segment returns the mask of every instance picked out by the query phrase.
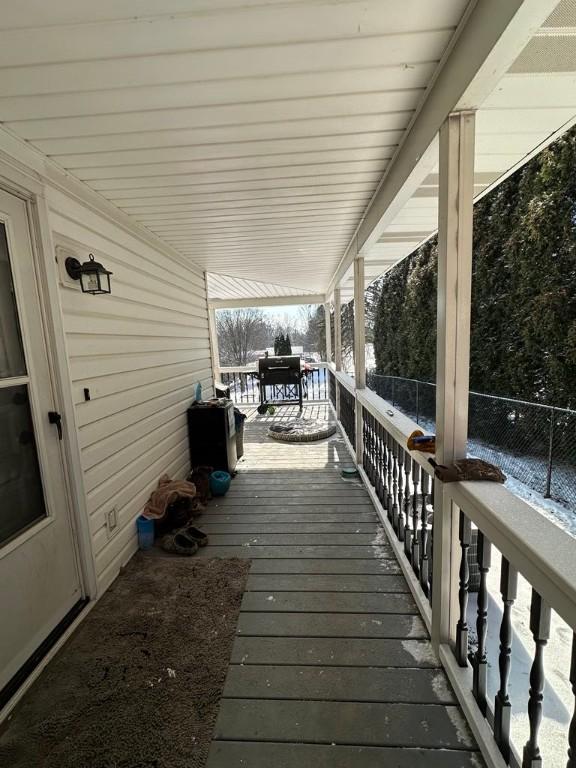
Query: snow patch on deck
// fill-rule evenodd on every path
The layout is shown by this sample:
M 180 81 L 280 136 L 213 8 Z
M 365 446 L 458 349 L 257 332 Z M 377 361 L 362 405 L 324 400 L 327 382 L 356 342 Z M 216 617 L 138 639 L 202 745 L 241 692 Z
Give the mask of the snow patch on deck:
M 385 547 L 389 543 L 383 528 L 379 527 L 375 537 L 371 542 L 371 546 L 373 551 L 374 557 L 378 560 L 382 561 L 386 559 L 388 554 Z M 382 567 L 386 566 L 381 562 Z
M 454 700 L 454 696 L 451 690 L 444 672 L 438 671 L 433 677 L 431 682 L 433 690 L 439 701 L 445 702 Z
M 467 747 L 474 747 L 474 746 L 468 726 L 460 710 L 457 707 L 449 706 L 446 709 L 447 714 L 456 732 L 456 737 L 461 744 Z
M 411 656 L 418 665 L 423 664 L 439 664 L 439 660 L 433 650 L 430 641 L 422 641 L 406 640 L 401 642 L 403 650 Z

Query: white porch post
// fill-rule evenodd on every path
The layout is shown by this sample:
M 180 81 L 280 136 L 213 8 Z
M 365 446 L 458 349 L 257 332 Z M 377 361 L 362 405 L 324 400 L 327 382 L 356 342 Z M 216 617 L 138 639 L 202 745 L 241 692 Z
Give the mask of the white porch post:
M 357 254 L 354 264 L 354 351 L 355 373 L 355 385 L 357 390 L 364 389 L 366 385 L 365 356 L 365 303 L 364 299 L 365 281 L 364 257 Z M 362 463 L 363 446 L 362 431 L 363 424 L 362 415 L 362 409 L 357 398 L 356 400 L 356 460 L 358 464 Z
M 326 347 L 326 362 L 330 363 L 332 359 L 332 344 L 331 323 L 330 302 L 324 303 L 325 331 L 326 339 L 325 343 Z
M 339 287 L 334 289 L 333 299 L 334 311 L 334 361 L 336 370 L 342 370 L 342 347 L 341 324 L 341 291 Z
M 220 376 L 220 365 L 216 318 L 216 311 L 214 307 L 209 307 L 208 313 L 209 337 L 211 356 L 211 360 L 214 378 L 219 380 Z
M 342 346 L 341 323 L 341 291 L 339 287 L 335 287 L 333 295 L 334 315 L 334 362 L 336 371 L 342 371 Z M 336 380 L 335 395 L 335 406 L 337 419 L 340 420 L 340 388 Z
M 473 188 L 474 174 L 474 132 L 475 120 L 473 112 L 460 112 L 449 116 L 440 130 L 439 158 L 438 269 L 437 325 L 436 458 L 439 464 L 451 464 L 456 458 L 466 457 L 467 445 L 472 257 Z M 444 494 L 444 484 L 436 480 L 434 490 L 433 591 L 432 602 L 432 640 L 435 647 L 453 641 L 458 615 L 458 575 L 460 552 L 458 533 L 459 511 Z

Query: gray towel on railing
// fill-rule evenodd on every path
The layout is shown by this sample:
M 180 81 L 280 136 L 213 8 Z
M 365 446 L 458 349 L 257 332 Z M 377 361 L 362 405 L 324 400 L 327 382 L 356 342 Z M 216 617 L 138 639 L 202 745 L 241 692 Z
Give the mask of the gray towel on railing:
M 488 481 L 504 483 L 507 479 L 503 472 L 496 466 L 481 459 L 470 458 L 456 460 L 453 464 L 447 466 L 437 464 L 434 459 L 428 459 L 435 471 L 435 476 L 443 482 L 472 481 Z

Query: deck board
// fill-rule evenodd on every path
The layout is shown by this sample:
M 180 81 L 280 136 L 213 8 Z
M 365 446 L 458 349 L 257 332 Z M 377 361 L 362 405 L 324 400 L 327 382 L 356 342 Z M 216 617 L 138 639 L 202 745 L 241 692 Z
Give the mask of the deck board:
M 439 660 L 434 653 L 428 640 L 406 640 L 400 643 L 395 639 L 369 638 L 344 638 L 256 637 L 238 637 L 234 645 L 231 663 L 236 664 L 264 665 L 268 664 L 285 665 L 315 665 L 345 667 L 380 667 L 384 658 L 388 667 L 397 668 L 403 667 L 412 668 L 436 668 L 440 666 Z
M 289 519 L 285 522 L 263 522 L 257 519 L 250 523 L 226 523 L 215 521 L 202 527 L 206 533 L 218 533 L 251 534 L 323 534 L 332 533 L 335 526 L 334 522 L 311 522 L 293 521 Z M 371 533 L 374 538 L 377 530 L 375 522 L 352 522 L 338 522 L 338 534 L 347 534 Z
M 209 768 L 307 768 L 312 765 L 316 768 L 411 768 L 481 768 L 483 764 L 477 752 L 465 752 L 458 750 L 376 747 L 362 747 L 346 745 L 323 745 L 292 743 L 267 743 L 260 741 L 214 741 L 210 753 Z
M 223 699 L 214 735 L 218 739 L 277 741 L 334 744 L 379 745 L 384 746 L 471 749 L 474 743 L 464 718 L 457 707 L 414 703 L 385 703 L 337 701 L 246 699 Z
M 298 414 L 296 407 L 279 408 L 276 417 L 260 417 L 249 407 L 245 431 L 245 456 L 238 466 L 238 474 L 227 497 L 213 501 L 200 521 L 211 540 L 199 557 L 249 557 L 252 566 L 242 602 L 237 632 L 207 768 L 299 768 L 313 764 L 317 768 L 373 768 L 386 765 L 407 768 L 482 768 L 483 762 L 432 647 L 423 622 L 365 489 L 358 480 L 343 480 L 340 470 L 354 465 L 341 434 L 315 444 L 277 443 L 266 436 L 269 424 L 276 419 L 287 423 Z M 321 404 L 304 411 L 304 417 L 329 418 L 329 406 Z
M 439 670 L 404 668 L 376 667 L 372 668 L 272 665 L 250 666 L 244 664 L 230 666 L 223 695 L 227 698 L 285 699 L 325 701 L 362 701 L 411 703 L 415 701 L 426 704 L 455 704 L 455 699 L 443 672 Z
M 405 639 L 420 639 L 428 637 L 423 621 L 419 616 L 411 614 L 351 614 L 322 612 L 316 613 L 284 612 L 241 612 L 238 627 L 238 634 L 250 636 L 305 637 L 368 638 L 395 638 L 401 641 Z
M 262 574 L 250 573 L 246 589 L 251 592 L 264 592 L 268 595 L 283 591 L 290 592 L 313 592 L 317 593 L 330 592 L 371 593 L 410 592 L 403 575 L 377 575 L 309 574 L 305 573 L 287 574 Z
M 286 559 L 281 556 L 280 558 L 255 560 L 252 563 L 250 573 L 255 574 L 319 574 L 396 574 L 401 573 L 400 567 L 395 559 L 372 559 L 368 558 L 344 559 L 333 558 L 329 559 Z
M 310 592 L 306 591 L 294 592 L 246 592 L 240 609 L 244 612 L 266 612 L 315 613 L 319 612 L 355 614 L 416 614 L 418 610 L 412 596 L 408 594 L 388 593 L 379 592 L 371 593 L 323 592 Z
M 248 541 L 243 544 L 214 544 L 214 536 L 210 536 L 211 545 L 198 553 L 197 557 L 222 557 L 261 558 L 269 559 L 284 558 L 340 559 L 344 558 L 359 559 L 368 559 L 373 556 L 373 548 L 369 546 L 359 546 L 353 545 L 341 546 L 335 545 L 319 546 L 284 546 L 280 545 L 274 546 L 266 546 Z M 391 549 L 388 548 L 381 554 L 382 558 L 395 559 Z

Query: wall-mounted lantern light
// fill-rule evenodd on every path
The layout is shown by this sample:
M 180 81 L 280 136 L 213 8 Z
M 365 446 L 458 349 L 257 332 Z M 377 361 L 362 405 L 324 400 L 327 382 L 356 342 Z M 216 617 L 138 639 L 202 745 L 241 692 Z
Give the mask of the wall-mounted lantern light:
M 93 254 L 89 254 L 89 261 L 82 264 L 75 257 L 67 257 L 65 262 L 66 272 L 73 280 L 80 280 L 81 284 L 82 292 L 92 294 L 111 294 L 110 277 L 113 273 L 105 269 L 102 264 L 94 260 Z

